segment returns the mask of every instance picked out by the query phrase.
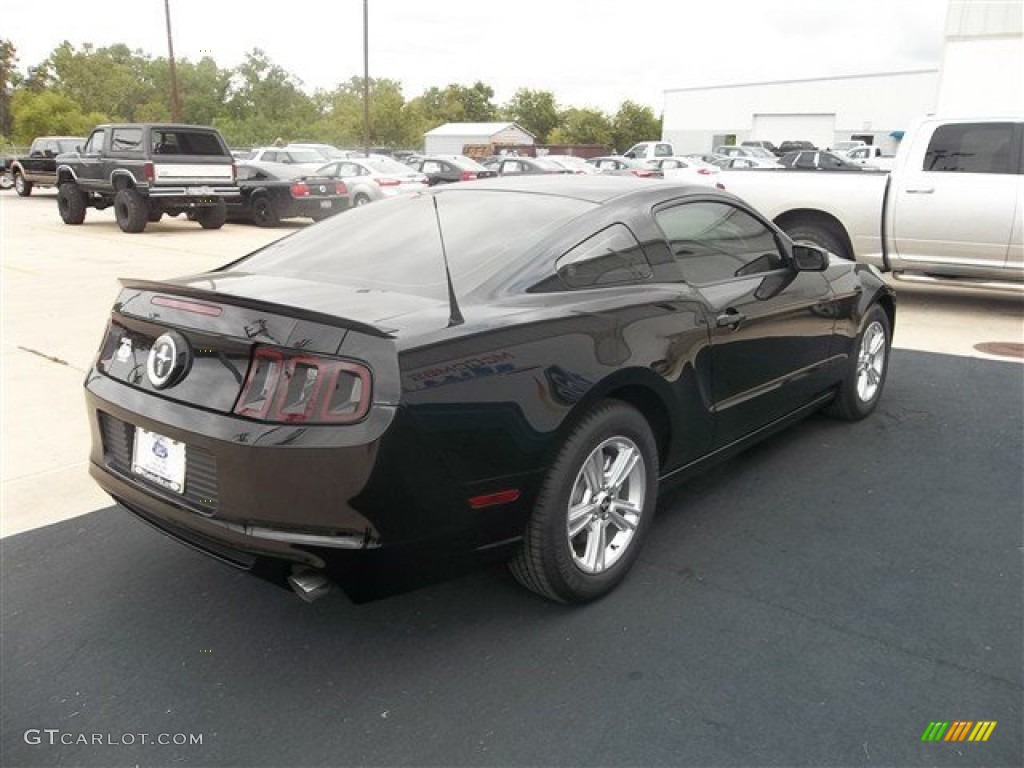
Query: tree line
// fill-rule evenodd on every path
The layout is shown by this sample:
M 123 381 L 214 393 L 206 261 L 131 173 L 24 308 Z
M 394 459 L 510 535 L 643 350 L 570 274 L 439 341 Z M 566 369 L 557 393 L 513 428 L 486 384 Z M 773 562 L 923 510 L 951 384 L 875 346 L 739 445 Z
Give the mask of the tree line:
M 85 135 L 99 123 L 167 121 L 172 118 L 169 60 L 118 44 L 99 48 L 62 42 L 41 62 L 20 71 L 15 45 L 0 38 L 0 143 L 26 146 L 37 135 Z M 329 90 L 303 91 L 302 81 L 278 65 L 261 49 L 253 48 L 236 68 L 222 68 L 209 56 L 194 62 L 175 58 L 182 123 L 217 126 L 231 146 L 257 146 L 276 141 L 319 141 L 347 148 L 363 145 L 363 78 L 355 76 Z M 416 97 L 406 98 L 400 81 L 370 77 L 369 134 L 373 147 L 421 148 L 423 133 L 448 122 L 512 121 L 534 134 L 539 144 L 602 144 L 622 150 L 636 142 L 661 136 L 661 119 L 648 107 L 626 100 L 613 115 L 598 109 L 559 105 L 551 91 L 520 88 L 505 104 L 495 104 L 493 89 L 482 82 L 431 87 Z

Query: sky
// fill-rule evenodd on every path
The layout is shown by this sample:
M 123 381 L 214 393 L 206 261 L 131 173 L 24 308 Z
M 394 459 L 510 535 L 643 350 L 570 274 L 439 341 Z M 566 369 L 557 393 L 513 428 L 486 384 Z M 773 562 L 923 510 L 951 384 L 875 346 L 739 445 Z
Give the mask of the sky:
M 627 3 L 593 0 L 369 0 L 369 76 L 398 79 L 408 100 L 430 87 L 481 80 L 495 90 L 495 104 L 506 102 L 519 87 L 553 91 L 560 106 L 596 107 L 612 113 L 627 99 L 662 111 L 666 89 L 913 70 L 939 67 L 948 0 L 631 0 Z M 300 81 L 304 90 L 328 89 L 363 72 L 363 0 L 300 0 L 270 3 L 247 0 L 170 0 L 175 57 L 195 61 L 209 54 L 225 69 L 239 64 L 247 51 L 257 47 Z M 0 34 L 16 46 L 20 71 L 39 63 L 64 40 L 76 46 L 122 43 L 155 56 L 167 56 L 164 0 L 3 0 L 3 29 Z

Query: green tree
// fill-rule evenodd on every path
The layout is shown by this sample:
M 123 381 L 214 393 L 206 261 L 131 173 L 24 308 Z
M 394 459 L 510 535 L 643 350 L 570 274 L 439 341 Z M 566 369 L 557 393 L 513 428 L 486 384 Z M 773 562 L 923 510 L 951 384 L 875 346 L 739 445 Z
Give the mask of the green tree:
M 142 105 L 152 102 L 156 97 L 150 58 L 140 50 L 132 51 L 122 44 L 96 49 L 88 43 L 79 50 L 65 41 L 54 50 L 44 64 L 50 80 L 50 87 L 67 96 L 86 109 L 104 113 L 115 119 L 133 121 L 138 119 L 137 112 Z
M 319 116 L 314 100 L 300 89 L 301 82 L 271 60 L 263 50 L 256 48 L 246 54 L 245 60 L 234 71 L 226 112 L 214 123 L 223 127 L 229 142 L 246 143 L 264 143 L 280 137 L 286 140 L 304 136 Z
M 661 136 L 662 122 L 660 118 L 656 118 L 652 109 L 627 100 L 623 102 L 611 122 L 612 128 L 612 144 L 620 151 L 624 151 L 637 142 L 649 140 L 658 140 Z
M 13 135 L 17 144 L 28 145 L 34 137 L 41 135 L 85 135 L 97 124 L 108 121 L 108 116 L 98 113 L 86 113 L 77 102 L 66 95 L 52 91 L 37 93 L 27 89 L 16 91 L 12 99 L 12 111 L 14 115 Z
M 394 80 L 371 78 L 369 82 L 369 110 L 370 142 L 373 146 L 407 147 L 421 144 L 422 119 L 405 101 L 400 83 Z M 320 91 L 313 97 L 322 115 L 313 128 L 315 135 L 322 140 L 341 146 L 361 146 L 364 140 L 363 119 L 363 77 L 354 77 L 329 92 Z
M 11 102 L 18 79 L 18 75 L 16 67 L 17 55 L 15 46 L 8 39 L 0 39 L 0 137 L 8 137 L 12 134 L 13 124 L 13 116 L 11 110 Z
M 483 83 L 478 81 L 469 87 L 453 83 L 448 85 L 443 89 L 436 87 L 428 88 L 423 94 L 412 101 L 414 112 L 420 116 L 428 129 L 450 122 L 492 122 L 498 117 L 498 111 L 493 102 L 494 90 Z
M 549 142 L 555 144 L 592 144 L 611 145 L 613 132 L 611 121 L 603 111 L 591 108 L 569 108 L 563 112 L 561 125 L 553 130 L 549 137 Z
M 548 143 L 549 134 L 560 124 L 560 115 L 553 93 L 546 91 L 537 91 L 521 87 L 501 110 L 506 118 L 517 123 L 521 127 L 534 134 L 538 143 Z

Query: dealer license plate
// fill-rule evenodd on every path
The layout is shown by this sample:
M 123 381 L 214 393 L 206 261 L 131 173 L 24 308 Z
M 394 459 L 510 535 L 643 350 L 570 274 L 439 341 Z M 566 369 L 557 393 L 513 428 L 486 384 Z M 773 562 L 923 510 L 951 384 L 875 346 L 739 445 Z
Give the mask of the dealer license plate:
M 320 207 L 324 209 L 328 209 L 332 207 L 332 201 L 330 200 L 324 200 L 320 201 Z
M 212 196 L 214 192 L 213 188 L 209 186 L 192 186 L 186 188 L 186 194 L 190 196 Z
M 177 493 L 183 493 L 185 484 L 186 454 L 186 444 L 141 428 L 136 428 L 132 461 L 132 472 Z

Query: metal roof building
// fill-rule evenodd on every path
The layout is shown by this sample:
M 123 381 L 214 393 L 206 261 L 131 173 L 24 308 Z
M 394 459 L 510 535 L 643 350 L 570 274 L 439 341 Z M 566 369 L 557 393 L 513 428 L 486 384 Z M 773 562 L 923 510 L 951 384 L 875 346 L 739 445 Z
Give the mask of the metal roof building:
M 424 153 L 430 155 L 440 154 L 445 155 L 462 154 L 464 145 L 504 144 L 511 145 L 532 145 L 535 141 L 534 135 L 512 122 L 485 122 L 483 123 L 448 123 L 424 133 Z

